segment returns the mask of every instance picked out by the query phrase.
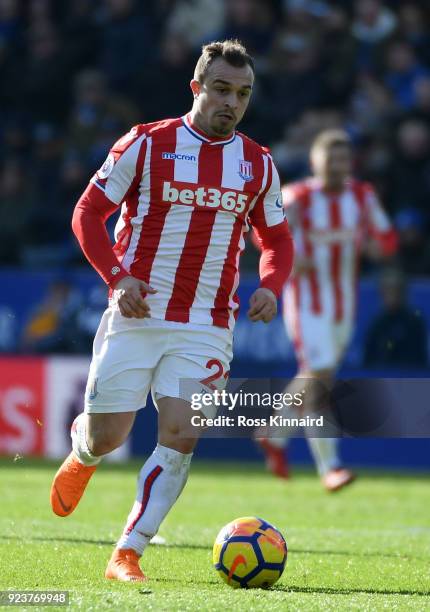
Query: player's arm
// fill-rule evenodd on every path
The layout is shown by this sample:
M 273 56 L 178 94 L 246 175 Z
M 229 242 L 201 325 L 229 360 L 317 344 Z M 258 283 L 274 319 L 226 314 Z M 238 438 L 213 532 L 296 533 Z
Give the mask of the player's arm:
M 380 202 L 374 190 L 370 185 L 365 185 L 365 203 L 366 239 L 362 247 L 362 252 L 370 258 L 376 260 L 394 255 L 398 247 L 398 236 Z
M 303 232 L 300 221 L 299 208 L 304 188 L 302 183 L 294 183 L 292 184 L 287 184 L 282 187 L 282 192 L 283 202 L 286 218 L 294 237 L 294 260 L 293 267 L 291 274 L 295 276 L 306 274 L 314 269 L 314 261 L 305 254 L 303 240 Z
M 284 216 L 279 178 L 278 173 L 269 155 L 268 160 L 269 167 L 267 185 L 263 192 L 258 198 L 254 207 L 250 214 L 250 220 L 253 226 L 256 240 L 261 250 L 259 266 L 260 286 L 253 294 L 250 299 L 250 308 L 247 314 L 252 321 L 270 322 L 276 315 L 277 309 L 277 301 L 292 269 L 293 259 L 293 243 L 287 222 Z
M 114 146 L 102 167 L 94 176 L 75 207 L 72 219 L 72 229 L 87 259 L 111 289 L 114 289 L 120 310 L 124 317 L 149 317 L 149 309 L 141 292 L 154 293 L 153 289 L 143 281 L 133 278 L 116 257 L 105 225 L 106 221 L 118 208 L 121 203 L 137 186 L 138 163 L 141 139 L 127 140 L 123 138 Z

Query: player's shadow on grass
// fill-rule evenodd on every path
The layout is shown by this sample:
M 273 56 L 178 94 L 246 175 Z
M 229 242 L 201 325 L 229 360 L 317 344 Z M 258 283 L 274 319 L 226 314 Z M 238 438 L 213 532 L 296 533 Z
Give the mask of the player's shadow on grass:
M 341 550 L 319 550 L 290 548 L 288 553 L 297 554 L 334 555 L 338 556 L 361 557 L 373 557 L 402 559 L 419 560 L 429 560 L 428 556 L 407 555 L 392 553 L 370 552 L 352 552 Z M 40 537 L 36 536 L 28 538 L 28 537 L 0 535 L 0 540 L 19 540 L 49 542 L 61 542 L 77 544 L 86 544 L 104 546 L 114 546 L 117 542 L 113 540 L 98 540 L 82 538 L 68 537 L 63 536 L 59 537 L 54 536 L 50 537 Z M 211 551 L 212 547 L 206 545 L 194 544 L 172 543 L 154 544 L 152 546 L 189 550 L 198 550 Z
M 269 589 L 275 591 L 292 592 L 313 594 L 314 593 L 338 595 L 363 594 L 390 595 L 403 595 L 430 596 L 430 591 L 410 590 L 393 590 L 379 589 L 347 588 L 317 587 L 306 587 L 290 585 L 275 585 Z M 112 547 L 116 542 L 112 540 L 98 540 L 79 538 L 55 537 L 25 537 L 0 535 L 0 540 L 17 540 L 51 542 L 64 542 L 107 546 Z M 330 551 L 316 550 L 290 549 L 289 553 L 300 554 L 318 554 L 358 556 L 365 556 L 388 557 L 399 558 L 400 555 L 385 553 L 350 553 L 346 551 Z M 211 547 L 205 545 L 191 544 L 165 544 L 157 546 L 162 547 L 195 550 L 201 550 L 210 551 Z M 172 578 L 157 578 L 156 582 L 179 582 L 183 583 L 183 581 Z M 199 583 L 210 585 L 218 585 L 218 581 L 213 580 L 209 581 L 199 581 Z M 427 559 L 427 557 L 406 557 L 410 559 Z
M 409 596 L 413 595 L 426 597 L 430 596 L 430 591 L 401 589 L 397 590 L 362 588 L 345 588 L 323 587 L 306 587 L 290 585 L 274 585 L 268 590 L 273 591 L 294 592 L 298 593 L 317 594 L 339 595 L 362 594 L 389 595 L 402 595 Z

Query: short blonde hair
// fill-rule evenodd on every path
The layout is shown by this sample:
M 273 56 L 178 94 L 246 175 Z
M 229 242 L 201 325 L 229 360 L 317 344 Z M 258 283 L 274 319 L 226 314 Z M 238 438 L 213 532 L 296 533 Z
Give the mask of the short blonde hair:
M 202 46 L 202 52 L 197 62 L 194 73 L 194 79 L 202 84 L 210 66 L 215 59 L 219 58 L 223 59 L 232 66 L 240 68 L 247 65 L 251 67 L 253 74 L 255 71 L 253 58 L 248 54 L 246 49 L 242 43 L 236 39 L 228 39 L 230 40 L 216 41 Z

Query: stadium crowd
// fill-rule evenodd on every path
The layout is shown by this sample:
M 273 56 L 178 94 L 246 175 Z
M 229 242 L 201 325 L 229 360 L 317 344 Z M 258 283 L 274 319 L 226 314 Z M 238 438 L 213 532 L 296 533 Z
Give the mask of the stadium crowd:
M 430 5 L 424 0 L 399 1 L 364 0 L 66 0 L 0 0 L 0 260 L 3 265 L 17 265 L 27 269 L 77 265 L 84 263 L 70 230 L 71 212 L 90 175 L 103 163 L 110 145 L 134 124 L 179 115 L 191 108 L 189 83 L 202 43 L 221 38 L 238 37 L 255 58 L 258 77 L 251 106 L 239 129 L 270 147 L 284 181 L 296 180 L 308 174 L 308 147 L 316 133 L 326 127 L 343 126 L 355 143 L 357 176 L 373 181 L 400 234 L 399 266 L 405 275 L 430 275 L 429 203 L 430 199 Z M 244 256 L 244 268 L 254 264 L 255 255 Z M 56 293 L 64 299 L 61 286 Z
M 356 143 L 358 174 L 375 182 L 385 205 L 394 218 L 401 237 L 401 262 L 407 274 L 430 274 L 430 255 L 428 203 L 430 194 L 430 9 L 425 1 L 389 2 L 366 0 L 330 2 L 322 0 L 104 0 L 71 0 L 59 3 L 48 0 L 0 0 L 0 131 L 1 145 L 0 206 L 1 213 L 0 244 L 2 263 L 45 265 L 79 258 L 69 228 L 72 207 L 90 175 L 103 161 L 110 144 L 133 124 L 184 113 L 190 106 L 189 82 L 201 43 L 217 38 L 239 37 L 255 57 L 259 77 L 250 113 L 241 127 L 246 132 L 271 146 L 284 180 L 294 180 L 307 174 L 307 148 L 317 130 L 339 124 L 347 128 Z

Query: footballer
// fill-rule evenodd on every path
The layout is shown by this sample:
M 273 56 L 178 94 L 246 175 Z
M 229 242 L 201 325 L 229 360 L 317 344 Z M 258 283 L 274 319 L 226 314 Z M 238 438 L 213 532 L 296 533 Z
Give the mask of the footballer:
M 395 253 L 398 238 L 371 184 L 354 179 L 352 175 L 352 147 L 348 134 L 342 130 L 333 129 L 321 132 L 313 142 L 310 155 L 313 176 L 303 181 L 283 186 L 283 202 L 294 239 L 295 251 L 294 269 L 283 293 L 283 316 L 287 331 L 293 343 L 298 365 L 298 378 L 292 385 L 306 391 L 306 409 L 319 414 L 331 406 L 321 406 L 318 397 L 321 386 L 330 391 L 337 370 L 350 340 L 354 326 L 358 264 L 361 252 L 378 261 Z M 338 450 L 338 439 L 334 437 L 318 437 L 318 428 L 305 428 L 308 443 L 324 486 L 329 491 L 337 491 L 354 480 L 354 474 L 343 466 Z M 288 437 L 263 438 L 261 429 L 257 436 L 265 454 L 268 469 L 280 477 L 289 477 L 285 449 Z M 280 430 L 287 434 L 289 429 Z
M 120 446 L 131 432 L 137 410 L 145 405 L 150 390 L 158 412 L 158 444 L 140 471 L 135 501 L 106 569 L 105 578 L 123 581 L 145 581 L 138 560 L 186 484 L 197 436 L 191 424 L 191 396 L 195 392 L 225 388 L 232 354 L 232 335 L 239 307 L 237 295 L 239 258 L 244 245 L 244 236 L 251 223 L 261 242 L 260 285 L 250 298 L 249 320 L 269 323 L 277 313 L 277 301 L 292 266 L 292 241 L 284 215 L 278 174 L 268 150 L 235 129 L 247 109 L 254 84 L 254 62 L 239 41 L 228 40 L 204 45 L 191 82 L 193 106 L 185 116 L 136 126 L 114 144 L 103 166 L 95 174 L 74 209 L 72 228 L 86 257 L 109 287 L 109 305 L 102 317 L 94 342 L 83 411 L 74 421 L 71 432 L 73 449 L 58 471 L 51 487 L 51 507 L 59 517 L 72 514 L 103 456 Z M 107 218 L 119 212 L 113 248 L 105 227 Z M 214 417 L 210 407 L 201 411 L 202 417 Z M 196 384 L 181 384 L 185 379 Z

